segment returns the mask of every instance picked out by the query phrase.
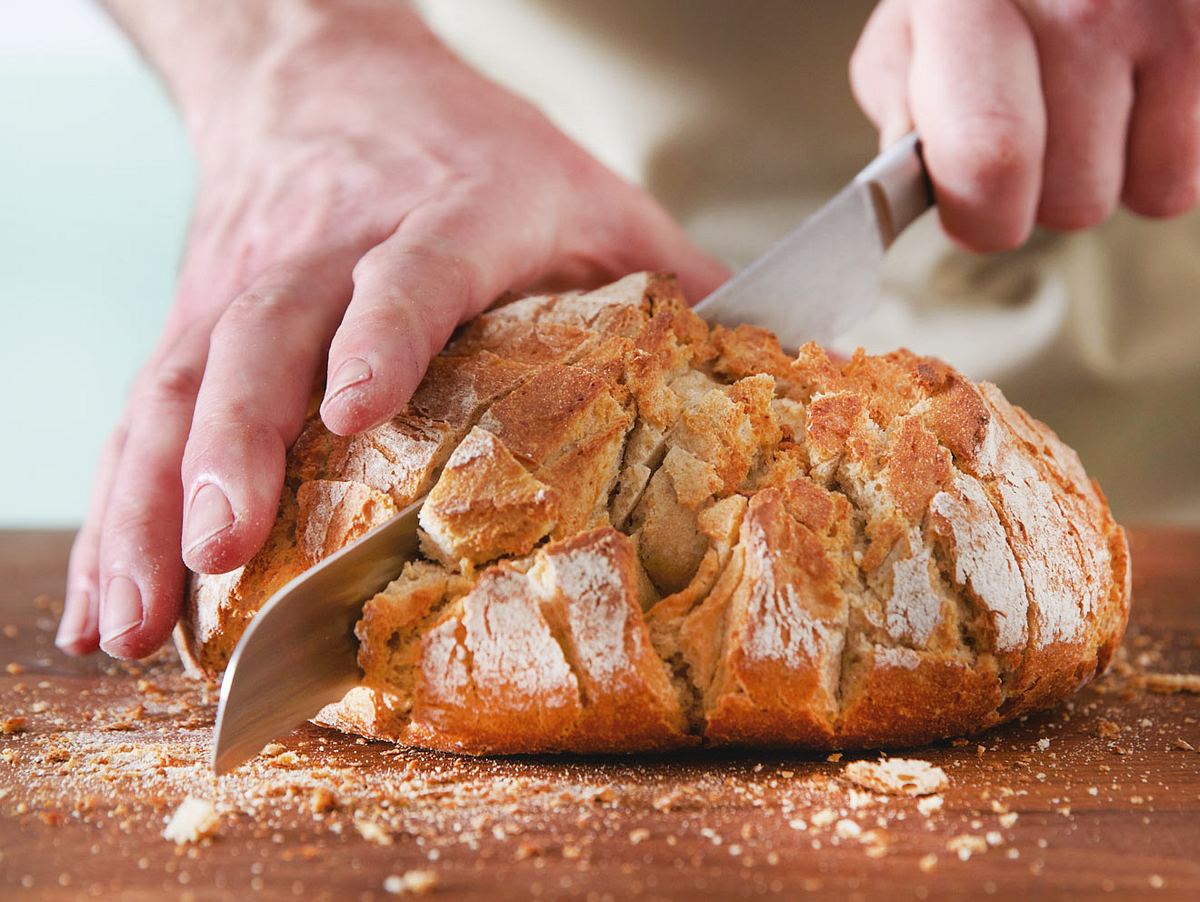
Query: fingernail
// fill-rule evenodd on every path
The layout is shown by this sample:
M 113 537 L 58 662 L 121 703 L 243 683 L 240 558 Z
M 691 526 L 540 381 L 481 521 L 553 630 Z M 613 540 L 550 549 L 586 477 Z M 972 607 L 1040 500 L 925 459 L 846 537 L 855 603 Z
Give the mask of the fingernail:
M 139 589 L 132 580 L 124 576 L 115 576 L 109 582 L 101 603 L 100 624 L 101 646 L 108 650 L 107 645 L 142 624 L 143 612 Z
M 218 534 L 231 526 L 235 519 L 231 506 L 225 494 L 215 484 L 205 483 L 195 491 L 187 513 L 183 543 L 185 554 L 205 544 Z
M 330 381 L 325 394 L 325 401 L 329 400 L 350 387 L 363 383 L 371 378 L 372 372 L 366 361 L 360 358 L 349 358 L 338 369 Z
M 91 594 L 83 589 L 68 593 L 65 603 L 63 615 L 56 634 L 55 643 L 62 651 L 74 652 L 84 633 L 92 600 Z

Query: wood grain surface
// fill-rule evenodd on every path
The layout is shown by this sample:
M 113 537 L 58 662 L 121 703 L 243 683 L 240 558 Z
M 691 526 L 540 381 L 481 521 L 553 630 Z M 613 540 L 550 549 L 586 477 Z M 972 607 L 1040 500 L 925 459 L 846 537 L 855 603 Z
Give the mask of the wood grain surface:
M 981 735 L 903 753 L 943 767 L 949 779 L 941 794 L 920 799 L 873 794 L 852 786 L 843 771 L 848 761 L 877 755 L 847 754 L 842 761 L 788 753 L 700 753 L 655 757 L 474 760 L 403 750 L 310 727 L 299 730 L 238 771 L 216 782 L 206 769 L 214 693 L 183 678 L 173 651 L 138 664 L 66 659 L 52 645 L 70 534 L 56 532 L 0 532 L 0 729 L 0 835 L 0 895 L 6 898 L 387 899 L 426 893 L 430 899 L 730 899 L 772 895 L 812 898 L 1200 898 L 1200 694 L 1152 691 L 1158 674 L 1200 673 L 1200 533 L 1144 529 L 1134 531 L 1134 615 L 1123 653 L 1112 673 L 1059 709 Z M 212 837 L 178 846 L 161 837 L 166 819 L 188 795 L 214 803 L 219 819 Z

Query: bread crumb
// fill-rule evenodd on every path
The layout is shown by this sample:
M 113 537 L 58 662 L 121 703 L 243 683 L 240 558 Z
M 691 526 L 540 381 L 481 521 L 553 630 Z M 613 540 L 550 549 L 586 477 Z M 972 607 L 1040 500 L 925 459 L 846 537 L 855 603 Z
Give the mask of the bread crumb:
M 680 803 L 683 799 L 683 794 L 680 790 L 676 789 L 657 796 L 652 800 L 652 805 L 656 810 L 665 812 L 674 810 L 680 806 Z
M 862 836 L 862 830 L 858 823 L 848 818 L 843 818 L 836 823 L 835 832 L 838 837 L 845 839 L 853 839 Z
M 920 858 L 918 862 L 919 869 L 924 873 L 931 873 L 936 867 L 938 859 L 936 854 L 928 853 Z
M 24 673 L 24 666 L 17 662 L 11 662 L 7 664 L 5 669 L 8 674 L 13 675 L 19 675 Z
M 392 835 L 376 821 L 364 819 L 356 819 L 355 826 L 360 835 L 367 841 L 380 845 L 391 845 L 393 841 Z
M 1200 694 L 1200 674 L 1186 673 L 1147 673 L 1140 677 L 1140 684 L 1152 692 L 1163 694 L 1180 693 Z
M 819 811 L 812 815 L 811 821 L 814 827 L 825 827 L 830 825 L 836 820 L 836 816 L 835 812 L 827 808 Z
M 0 721 L 0 733 L 7 734 L 15 734 L 24 732 L 27 728 L 27 718 L 20 716 L 9 716 Z
M 650 837 L 650 831 L 645 828 L 636 828 L 630 832 L 628 837 L 630 842 L 633 844 L 638 844 L 644 841 Z
M 287 750 L 285 746 L 276 742 L 272 742 L 263 747 L 260 753 L 261 757 L 272 758 L 281 754 Z
M 407 894 L 418 895 L 424 895 L 435 889 L 439 882 L 439 877 L 435 871 L 427 869 L 421 870 L 410 870 L 401 875 L 390 875 L 384 880 L 383 887 L 387 893 L 395 895 Z
M 1036 746 L 1039 750 L 1044 751 L 1049 749 L 1052 741 L 1048 738 L 1043 737 L 1037 741 Z
M 921 796 L 937 793 L 947 785 L 947 776 L 943 770 L 926 761 L 919 759 L 887 758 L 877 762 L 863 761 L 852 762 L 845 767 L 845 774 L 850 781 L 860 786 L 878 792 L 895 795 Z
M 310 799 L 310 809 L 313 814 L 324 814 L 334 810 L 338 807 L 338 800 L 336 795 L 329 789 L 325 787 L 318 787 L 314 789 Z
M 1098 736 L 1103 739 L 1110 740 L 1116 739 L 1119 737 L 1121 730 L 1119 725 L 1112 721 L 1101 718 L 1098 722 L 1096 731 Z
M 540 854 L 541 850 L 539 846 L 527 840 L 523 840 L 518 846 L 514 855 L 515 860 L 520 861 L 526 860 Z
M 1175 738 L 1174 747 L 1186 751 L 1196 751 L 1195 747 L 1182 738 Z
M 927 816 L 939 810 L 943 807 L 944 801 L 943 797 L 939 795 L 932 795 L 921 798 L 916 805 L 921 814 Z
M 617 798 L 617 792 L 610 786 L 604 786 L 588 792 L 585 800 L 594 803 L 609 803 L 614 802 Z
M 1149 877 L 1149 883 L 1152 888 L 1159 889 L 1166 885 L 1164 880 L 1159 874 L 1154 874 Z
M 839 752 L 835 752 L 827 756 L 826 760 L 829 762 L 836 763 L 842 761 L 843 753 Z
M 988 846 L 984 838 L 968 834 L 960 834 L 947 841 L 946 846 L 947 850 L 956 854 L 960 860 L 967 861 L 973 854 L 986 852 Z
M 1007 829 L 1012 827 L 1018 819 L 1019 815 L 1015 812 L 1009 812 L 1001 815 L 998 820 L 1001 826 Z
M 215 835 L 219 824 L 219 817 L 211 801 L 190 796 L 186 796 L 171 817 L 162 833 L 163 838 L 180 845 L 200 842 Z

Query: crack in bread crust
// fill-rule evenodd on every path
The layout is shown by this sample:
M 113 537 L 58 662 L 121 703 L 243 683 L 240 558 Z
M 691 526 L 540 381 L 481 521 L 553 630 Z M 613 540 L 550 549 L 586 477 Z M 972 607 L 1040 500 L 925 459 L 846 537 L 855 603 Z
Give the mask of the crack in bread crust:
M 1125 627 L 1129 605 L 1128 546 L 1100 491 L 1050 430 L 1004 400 L 994 386 L 975 385 L 941 362 L 903 351 L 836 362 L 812 344 L 790 359 L 761 328 L 711 329 L 690 312 L 671 277 L 641 273 L 594 291 L 510 299 L 461 328 L 433 365 L 406 412 L 362 437 L 340 440 L 312 420 L 289 456 L 285 493 L 270 544 L 239 574 L 195 579 L 178 641 L 192 667 L 212 677 L 269 591 L 428 489 L 423 559 L 366 604 L 358 629 L 363 682 L 317 720 L 367 736 L 466 753 L 634 752 L 701 744 L 838 748 L 912 745 L 978 730 L 1063 698 L 1107 664 Z

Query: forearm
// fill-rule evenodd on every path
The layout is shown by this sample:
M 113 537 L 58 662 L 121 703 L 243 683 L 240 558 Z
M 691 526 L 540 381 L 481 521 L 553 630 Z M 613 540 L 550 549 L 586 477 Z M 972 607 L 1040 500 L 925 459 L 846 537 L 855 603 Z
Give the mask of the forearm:
M 372 57 L 386 58 L 390 68 L 404 61 L 420 66 L 449 55 L 408 4 L 399 0 L 257 0 L 253 2 L 217 3 L 203 0 L 102 0 L 122 29 L 134 40 L 147 60 L 159 72 L 180 109 L 190 134 L 200 133 L 216 111 L 259 88 L 285 80 L 302 83 L 311 75 L 313 88 L 337 89 L 323 75 L 336 64 L 346 78 L 346 60 L 365 62 Z

